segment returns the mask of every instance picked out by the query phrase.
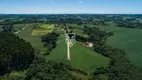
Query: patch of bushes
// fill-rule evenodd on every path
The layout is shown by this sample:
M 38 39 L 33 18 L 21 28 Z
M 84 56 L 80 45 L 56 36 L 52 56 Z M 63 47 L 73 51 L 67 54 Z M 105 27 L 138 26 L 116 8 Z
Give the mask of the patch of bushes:
M 30 66 L 26 73 L 26 76 L 24 80 L 76 80 L 76 76 L 75 78 L 72 74 L 69 73 L 67 68 L 61 63 L 58 63 L 51 61 L 46 62 L 43 58 L 37 57 L 36 57 L 32 64 Z
M 49 55 L 53 48 L 54 49 L 56 46 L 56 42 L 58 38 L 60 35 L 58 33 L 52 32 L 53 33 L 49 33 L 46 35 L 42 36 L 42 42 L 43 42 L 45 47 L 47 47 L 47 49 L 46 54 Z

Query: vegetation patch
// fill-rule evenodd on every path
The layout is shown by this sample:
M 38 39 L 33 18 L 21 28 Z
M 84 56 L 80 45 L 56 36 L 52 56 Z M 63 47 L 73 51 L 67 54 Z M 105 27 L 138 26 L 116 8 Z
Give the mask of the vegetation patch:
M 13 27 L 13 32 L 15 32 L 23 29 L 27 24 L 17 24 L 13 25 L 12 29 Z
M 30 35 L 35 36 L 42 36 L 52 32 L 52 31 L 54 28 L 54 24 L 48 25 L 50 24 L 42 24 L 40 27 L 33 29 L 32 34 Z
M 40 36 L 45 35 L 51 31 L 49 30 L 37 29 L 33 29 L 32 32 L 32 34 L 30 35 L 35 36 Z
M 49 24 L 42 24 L 40 27 L 40 28 L 47 29 L 48 29 Z
M 141 51 L 142 53 L 141 47 L 142 49 L 142 44 L 140 44 L 142 40 L 141 34 L 142 36 L 142 30 L 140 29 L 134 29 L 122 27 L 115 27 L 113 23 L 110 23 L 110 26 L 99 26 L 99 25 L 97 26 L 99 29 L 104 31 L 106 27 L 106 31 L 108 32 L 112 32 L 115 34 L 112 36 L 108 37 L 107 41 L 106 42 L 107 44 L 113 47 L 121 49 L 125 51 L 125 55 L 127 58 L 128 59 L 132 62 L 131 63 L 139 67 L 142 67 L 142 61 L 141 63 L 142 59 L 142 55 Z
M 28 44 L 25 40 L 21 39 L 15 35 L 13 34 L 1 32 L 0 35 L 0 74 L 3 74 L 8 73 L 13 70 L 22 70 L 28 67 L 31 63 L 34 57 L 34 50 L 32 46 L 31 46 L 29 42 Z
M 54 24 L 43 24 L 39 27 L 44 29 L 51 30 L 54 26 Z
M 75 29 L 74 28 L 73 32 L 78 35 L 85 37 L 87 37 L 89 36 L 83 33 L 83 30 L 80 29 L 82 28 L 77 29 L 79 28 Z
M 67 68 L 65 68 L 65 66 L 61 63 L 57 63 L 53 61 L 51 61 L 45 62 L 45 60 L 41 58 L 35 58 L 35 59 L 31 65 L 30 66 L 26 73 L 26 76 L 24 80 L 76 80 L 77 78 L 70 73 L 69 73 Z

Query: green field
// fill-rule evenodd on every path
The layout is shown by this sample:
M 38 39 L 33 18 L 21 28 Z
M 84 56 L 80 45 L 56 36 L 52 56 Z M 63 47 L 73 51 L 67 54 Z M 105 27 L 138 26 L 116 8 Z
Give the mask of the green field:
M 109 62 L 109 58 L 103 56 L 95 52 L 94 52 L 92 48 L 90 48 L 83 46 L 83 43 L 77 42 L 76 43 L 71 49 L 71 59 L 69 62 L 67 59 L 67 53 L 66 46 L 67 48 L 65 41 L 64 34 L 61 34 L 60 38 L 59 36 L 59 41 L 57 43 L 57 47 L 52 51 L 50 55 L 45 58 L 48 60 L 53 60 L 58 62 L 62 62 L 66 64 L 72 65 L 74 67 L 84 71 L 88 73 L 93 72 L 96 68 L 101 67 L 107 67 L 107 66 Z
M 41 36 L 46 34 L 50 32 L 50 30 L 37 29 L 33 29 L 32 34 L 32 36 Z
M 48 26 L 48 24 L 44 24 L 40 26 L 40 28 L 47 29 L 48 29 L 49 24 Z
M 13 28 L 14 32 L 18 31 L 23 29 L 27 24 L 16 24 L 12 26 L 14 27 Z
M 89 37 L 87 36 L 89 35 L 83 34 L 83 30 L 79 29 L 75 29 L 72 31 L 78 35 L 85 37 Z
M 47 34 L 48 33 L 52 32 L 52 31 L 54 28 L 54 24 L 48 25 L 50 24 L 42 24 L 39 28 L 33 29 L 32 34 L 32 36 L 42 36 Z
M 44 29 L 51 30 L 53 28 L 54 24 L 43 24 L 39 27 Z
M 28 27 L 23 30 L 17 34 L 18 36 L 31 43 L 32 46 L 37 50 L 39 50 L 43 48 L 43 43 L 41 41 L 41 37 L 36 37 L 31 35 L 32 33 L 33 27 L 34 27 L 38 24 L 29 24 Z
M 121 27 L 114 27 L 113 25 L 111 26 L 107 26 L 106 29 L 107 31 L 111 31 L 115 34 L 107 39 L 107 44 L 113 46 L 111 47 L 115 47 L 123 50 L 126 52 L 126 56 L 131 62 L 132 63 L 137 66 L 140 67 L 142 67 L 142 43 L 141 45 L 142 41 L 142 30 L 138 29 L 133 29 Z M 105 30 L 104 26 L 98 26 L 101 30 Z

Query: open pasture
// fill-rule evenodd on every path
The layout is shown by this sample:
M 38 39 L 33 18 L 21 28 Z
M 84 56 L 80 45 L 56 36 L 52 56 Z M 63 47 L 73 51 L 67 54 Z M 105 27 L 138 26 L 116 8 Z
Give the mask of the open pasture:
M 61 34 L 60 38 L 59 36 L 59 41 L 57 41 L 57 47 L 54 49 L 53 50 L 49 56 L 46 56 L 46 59 L 49 60 L 53 60 L 57 62 L 62 62 L 66 64 L 70 65 L 74 67 L 84 71 L 88 73 L 93 72 L 96 68 L 103 67 L 107 67 L 108 64 L 110 59 L 101 55 L 101 54 L 96 53 L 92 48 L 86 47 L 82 45 L 84 44 L 80 42 L 76 42 L 74 46 L 71 49 L 71 59 L 69 62 L 67 59 L 67 45 L 65 41 L 65 35 L 63 34 Z

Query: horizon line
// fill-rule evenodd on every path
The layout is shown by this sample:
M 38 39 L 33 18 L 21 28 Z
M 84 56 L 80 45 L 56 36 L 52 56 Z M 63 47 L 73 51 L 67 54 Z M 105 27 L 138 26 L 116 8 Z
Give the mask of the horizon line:
M 44 14 L 42 15 L 51 14 L 133 14 L 131 15 L 136 14 L 142 14 L 142 13 L 0 13 L 0 15 L 4 14 L 8 15 L 6 14 L 26 14 L 24 15 L 29 14 Z

